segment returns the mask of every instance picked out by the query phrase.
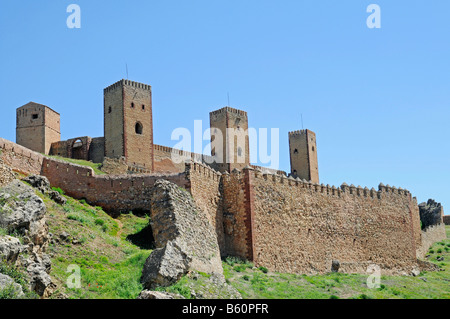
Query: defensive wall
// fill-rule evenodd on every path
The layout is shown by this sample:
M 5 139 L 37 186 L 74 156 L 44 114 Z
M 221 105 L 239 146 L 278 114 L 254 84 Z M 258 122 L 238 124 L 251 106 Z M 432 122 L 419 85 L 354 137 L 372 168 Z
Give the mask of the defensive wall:
M 249 166 L 244 169 L 222 174 L 202 163 L 187 163 L 183 172 L 168 174 L 95 175 L 91 168 L 56 160 L 34 152 L 7 140 L 0 139 L 0 157 L 6 165 L 19 172 L 26 174 L 41 174 L 48 178 L 53 186 L 62 188 L 68 195 L 78 199 L 84 198 L 91 204 L 100 206 L 113 215 L 130 211 L 148 211 L 152 186 L 157 179 L 166 179 L 189 191 L 200 208 L 206 212 L 209 220 L 216 231 L 222 256 L 232 255 L 251 260 L 257 265 L 263 265 L 273 271 L 293 273 L 315 273 L 330 272 L 332 260 L 339 260 L 342 272 L 365 272 L 369 264 L 378 264 L 386 273 L 398 273 L 407 272 L 417 265 L 416 258 L 421 257 L 433 242 L 442 240 L 446 236 L 441 225 L 421 231 L 419 212 L 416 199 L 412 197 L 409 191 L 380 184 L 378 190 L 352 186 L 344 184 L 339 187 L 321 185 L 277 174 L 264 173 Z

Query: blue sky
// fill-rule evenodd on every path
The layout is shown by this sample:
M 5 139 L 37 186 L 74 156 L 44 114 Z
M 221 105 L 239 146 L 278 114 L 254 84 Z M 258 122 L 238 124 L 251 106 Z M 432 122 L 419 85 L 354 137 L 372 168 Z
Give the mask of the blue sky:
M 0 136 L 15 142 L 15 109 L 31 100 L 47 105 L 61 113 L 62 139 L 80 136 L 103 136 L 103 88 L 125 77 L 128 63 L 129 79 L 153 85 L 154 142 L 172 147 L 177 142 L 170 139 L 172 131 L 180 126 L 193 130 L 194 120 L 203 120 L 206 127 L 209 123 L 209 112 L 225 106 L 229 91 L 231 107 L 247 110 L 252 128 L 280 128 L 280 168 L 289 171 L 288 131 L 301 129 L 300 113 L 305 127 L 317 133 L 320 178 L 322 183 L 339 186 L 343 183 L 375 187 L 381 182 L 409 189 L 421 202 L 433 197 L 450 210 L 449 182 L 450 178 L 450 31 L 450 0 L 418 1 L 299 1 L 232 0 L 220 1 L 136 1 L 30 1 L 1 1 L 0 6 L 0 85 L 1 100 Z M 381 8 L 381 29 L 368 29 L 366 6 L 376 2 Z M 81 7 L 81 29 L 68 29 L 66 7 L 73 2 Z

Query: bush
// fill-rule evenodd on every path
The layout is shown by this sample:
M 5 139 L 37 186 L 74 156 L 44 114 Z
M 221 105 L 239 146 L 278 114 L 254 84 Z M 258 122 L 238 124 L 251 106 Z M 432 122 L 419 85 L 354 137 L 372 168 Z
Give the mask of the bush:
M 437 253 L 442 253 L 442 249 L 440 247 L 437 251 Z
M 61 188 L 57 187 L 52 187 L 53 190 L 57 191 L 60 195 L 64 195 L 64 192 Z
M 101 225 L 101 226 L 105 224 L 105 221 L 102 219 L 99 218 L 95 220 L 95 224 L 97 225 Z
M 268 273 L 268 269 L 266 267 L 260 266 L 258 269 L 264 273 Z
M 250 277 L 248 275 L 244 275 L 242 278 L 243 280 L 248 281 L 249 281 Z
M 430 254 L 434 254 L 432 253 L 436 252 L 432 249 L 430 249 L 429 252 Z
M 331 295 L 329 299 L 339 299 L 339 297 L 335 295 Z

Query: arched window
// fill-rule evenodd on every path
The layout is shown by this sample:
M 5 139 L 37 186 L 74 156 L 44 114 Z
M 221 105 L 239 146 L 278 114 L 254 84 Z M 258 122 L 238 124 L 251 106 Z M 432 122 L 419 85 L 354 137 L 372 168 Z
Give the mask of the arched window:
M 134 108 L 135 106 L 136 105 L 132 102 L 131 104 L 131 108 Z
M 108 109 L 108 113 L 111 113 L 112 112 L 112 108 L 111 105 Z
M 135 130 L 136 134 L 142 135 L 143 133 L 143 125 L 139 122 L 137 122 L 135 126 Z
M 240 147 L 239 146 L 237 152 L 238 150 L 238 156 L 241 157 L 242 155 L 242 148 Z
M 145 105 L 142 105 L 142 110 L 145 110 Z
M 295 149 L 294 152 L 294 154 L 298 154 L 298 149 Z

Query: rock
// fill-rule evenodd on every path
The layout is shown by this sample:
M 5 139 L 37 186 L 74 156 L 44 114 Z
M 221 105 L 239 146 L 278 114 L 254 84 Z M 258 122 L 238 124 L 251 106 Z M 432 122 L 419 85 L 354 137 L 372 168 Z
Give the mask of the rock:
M 440 261 L 444 261 L 444 257 L 439 257 L 435 260 Z
M 156 285 L 166 286 L 174 283 L 190 270 L 194 270 L 210 274 L 215 273 L 223 274 L 222 264 L 216 234 L 205 213 L 197 207 L 191 195 L 176 185 L 164 180 L 157 180 L 151 192 L 151 225 L 156 247 L 145 263 L 141 281 L 146 289 L 153 289 Z
M 48 297 L 53 291 L 57 287 L 53 283 L 45 268 L 42 264 L 38 263 L 31 263 L 27 268 L 28 273 L 30 277 L 30 285 L 32 290 L 36 292 L 39 296 Z
M 185 299 L 183 296 L 176 294 L 161 292 L 147 290 L 143 290 L 137 298 L 138 299 Z
M 0 237 L 0 259 L 5 258 L 3 259 L 7 262 L 14 263 L 17 261 L 19 255 L 25 248 L 20 242 L 17 238 L 9 236 L 4 236 Z
M 415 277 L 419 276 L 420 274 L 420 270 L 416 269 L 414 269 L 411 271 L 411 275 Z
M 331 271 L 334 272 L 338 272 L 340 267 L 340 262 L 337 260 L 333 260 L 332 263 Z
M 46 228 L 45 219 L 46 208 L 43 201 L 35 194 L 33 189 L 18 180 L 15 180 L 0 190 L 0 202 L 4 204 L 0 208 L 0 226 L 6 228 L 10 231 L 16 230 L 24 236 L 25 241 L 29 240 L 35 245 L 43 245 L 48 239 L 48 229 Z
M 45 176 L 35 175 L 30 175 L 22 180 L 28 183 L 33 187 L 37 189 L 43 194 L 48 195 L 52 200 L 61 205 L 65 205 L 67 201 L 67 199 L 58 192 L 52 189 L 50 183 L 46 177 Z
M 33 187 L 39 190 L 41 193 L 46 194 L 51 187 L 50 184 L 49 180 L 44 176 L 36 175 L 28 175 L 30 176 L 24 178 L 23 181 L 27 182 L 29 184 Z
M 164 248 L 155 249 L 146 261 L 143 271 L 141 281 L 146 289 L 152 289 L 158 286 L 169 286 L 177 282 L 188 270 L 191 259 L 173 242 L 169 242 Z
M 59 235 L 59 236 L 61 240 L 66 241 L 67 241 L 70 235 L 65 231 L 63 232 Z
M 423 277 L 418 277 L 425 282 L 428 282 L 427 278 Z
M 8 261 L 12 262 L 26 270 L 29 283 L 31 290 L 35 291 L 39 296 L 46 297 L 51 294 L 55 286 L 52 282 L 51 278 L 48 274 L 51 269 L 51 262 L 49 257 L 45 252 L 49 242 L 49 237 L 48 228 L 45 217 L 46 209 L 44 202 L 35 194 L 35 190 L 29 186 L 18 180 L 15 180 L 0 189 L 0 226 L 23 236 L 23 246 L 18 239 L 12 239 L 7 236 L 0 238 L 0 245 L 2 254 L 7 256 Z M 39 178 L 29 180 L 40 188 L 45 187 L 46 183 Z M 27 250 L 27 256 L 20 253 Z
M 0 274 L 0 291 L 4 291 L 6 289 L 12 289 L 13 295 L 12 297 L 16 299 L 25 297 L 21 286 L 15 282 L 12 278 L 6 275 L 2 274 Z

